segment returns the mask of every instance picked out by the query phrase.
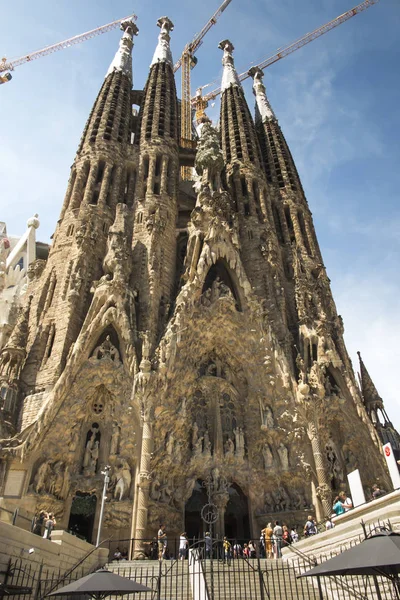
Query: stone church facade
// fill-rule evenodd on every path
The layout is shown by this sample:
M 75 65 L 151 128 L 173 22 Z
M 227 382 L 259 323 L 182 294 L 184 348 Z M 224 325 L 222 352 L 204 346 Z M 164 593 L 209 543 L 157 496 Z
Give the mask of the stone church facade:
M 98 527 L 104 465 L 111 466 L 111 483 L 105 508 L 104 537 L 135 538 L 138 554 L 164 521 L 171 536 L 186 530 L 190 536 L 204 533 L 200 510 L 210 500 L 217 510 L 214 533 L 238 537 L 257 536 L 267 520 L 278 518 L 300 524 L 311 509 L 321 519 L 331 513 L 332 495 L 347 483 L 346 474 L 358 467 L 364 484 L 369 487 L 377 478 L 388 486 L 380 439 L 357 385 L 343 338 L 343 323 L 336 310 L 305 195 L 292 156 L 266 95 L 262 71 L 252 69 L 256 109 L 254 122 L 236 74 L 230 40 L 221 41 L 223 68 L 220 127 L 218 131 L 204 117 L 196 151 L 179 146 L 179 112 L 169 44 L 173 23 L 165 16 L 158 21 L 159 39 L 144 90 L 132 90 L 132 47 L 137 25 L 125 21 L 119 48 L 93 106 L 76 155 L 48 260 L 31 271 L 25 302 L 13 331 L 0 352 L 1 414 L 1 458 L 0 491 L 4 503 L 33 511 L 53 509 L 60 527 L 73 529 L 92 539 Z M 181 167 L 195 167 L 195 182 L 180 180 Z

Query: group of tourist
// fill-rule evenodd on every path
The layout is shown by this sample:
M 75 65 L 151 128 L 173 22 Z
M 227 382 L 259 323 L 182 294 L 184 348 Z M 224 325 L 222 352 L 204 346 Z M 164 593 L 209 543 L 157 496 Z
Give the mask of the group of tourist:
M 41 536 L 45 539 L 51 540 L 51 534 L 55 527 L 56 523 L 55 517 L 53 513 L 49 513 L 45 511 L 40 511 L 39 516 L 35 517 L 32 532 L 37 535 Z
M 279 521 L 275 521 L 274 524 L 270 523 L 261 531 L 260 542 L 260 557 L 270 559 L 276 558 L 275 559 L 281 558 L 281 548 L 298 541 L 299 537 L 296 527 L 293 527 L 289 532 L 289 527 L 285 524 L 281 524 Z
M 118 561 L 116 562 L 123 561 L 127 561 L 128 559 L 128 551 L 129 550 L 125 549 L 121 551 L 118 546 L 115 551 L 113 556 L 113 560 Z

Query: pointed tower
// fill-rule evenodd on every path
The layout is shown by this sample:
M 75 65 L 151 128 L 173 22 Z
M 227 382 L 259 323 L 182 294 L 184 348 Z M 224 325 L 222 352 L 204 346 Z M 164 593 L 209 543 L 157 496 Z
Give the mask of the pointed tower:
M 376 388 L 366 368 L 359 351 L 357 352 L 359 359 L 360 369 L 359 378 L 363 400 L 368 414 L 383 444 L 390 442 L 395 453 L 396 458 L 400 459 L 400 436 L 387 415 L 382 398 L 380 397 Z
M 135 214 L 133 259 L 137 292 L 138 320 L 139 329 L 147 338 L 152 349 L 163 329 L 172 298 L 176 256 L 176 229 L 179 168 L 178 147 L 178 108 L 172 58 L 170 47 L 170 33 L 173 29 L 173 24 L 168 17 L 161 17 L 157 23 L 160 31 L 143 96 L 143 102 L 140 110 L 138 135 L 140 155 Z
M 102 261 L 106 251 L 108 229 L 114 220 L 117 201 L 132 207 L 134 194 L 134 174 L 128 167 L 128 160 L 131 156 L 131 110 L 130 93 L 132 86 L 132 69 L 131 54 L 134 36 L 139 32 L 133 21 L 126 21 L 121 24 L 123 35 L 116 55 L 109 68 L 88 120 L 74 161 L 60 218 L 58 222 L 46 267 L 40 277 L 31 282 L 31 289 L 35 292 L 32 304 L 28 354 L 23 376 L 26 387 L 33 390 L 51 387 L 63 371 L 71 344 L 76 340 L 89 305 L 91 284 L 103 274 Z
M 224 180 L 233 199 L 238 221 L 242 260 L 248 277 L 258 296 L 264 300 L 269 320 L 275 324 L 277 335 L 283 340 L 287 337 L 286 310 L 282 286 L 282 263 L 280 259 L 277 239 L 273 226 L 273 220 L 271 207 L 259 144 L 253 120 L 234 66 L 233 45 L 228 39 L 219 43 L 219 48 L 223 50 L 223 71 L 221 87 L 221 144 L 225 162 Z

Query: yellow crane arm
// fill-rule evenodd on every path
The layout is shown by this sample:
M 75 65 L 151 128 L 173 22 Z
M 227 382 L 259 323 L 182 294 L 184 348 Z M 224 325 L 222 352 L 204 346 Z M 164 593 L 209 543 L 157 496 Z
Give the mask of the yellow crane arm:
M 186 46 L 179 60 L 175 63 L 173 71 L 175 72 L 181 67 L 182 61 L 182 57 L 185 52 L 189 52 L 192 56 L 195 53 L 202 43 L 203 38 L 207 34 L 211 27 L 215 24 L 217 20 L 227 7 L 230 4 L 231 0 L 224 0 L 224 1 L 202 29 L 199 34 L 196 34 L 193 40 L 188 44 Z

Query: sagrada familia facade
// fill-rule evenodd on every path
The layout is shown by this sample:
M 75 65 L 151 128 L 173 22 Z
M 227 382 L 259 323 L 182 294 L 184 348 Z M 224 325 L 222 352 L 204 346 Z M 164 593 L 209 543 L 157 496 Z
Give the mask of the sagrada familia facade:
M 86 124 L 73 165 L 48 260 L 37 259 L 29 266 L 27 290 L 17 323 L 0 351 L 1 414 L 0 493 L 4 502 L 32 512 L 53 509 L 59 525 L 93 539 L 98 527 L 104 465 L 112 467 L 102 532 L 117 539 L 134 538 L 138 554 L 164 521 L 170 536 L 186 530 L 190 536 L 204 534 L 204 505 L 211 513 L 215 533 L 238 537 L 257 536 L 267 520 L 279 519 L 302 524 L 311 509 L 319 520 L 331 514 L 332 495 L 347 484 L 346 474 L 357 468 L 366 487 L 378 480 L 389 490 L 379 432 L 395 445 L 400 441 L 385 414 L 382 402 L 363 364 L 360 391 L 343 339 L 343 322 L 337 313 L 304 192 L 289 149 L 266 95 L 262 70 L 252 68 L 256 104 L 254 121 L 234 67 L 232 42 L 221 41 L 223 69 L 220 124 L 218 130 L 204 117 L 196 149 L 179 146 L 179 109 L 169 43 L 173 23 L 162 16 L 157 46 L 144 90 L 132 90 L 132 47 L 138 30 L 133 21 L 124 22 L 122 38 Z M 180 178 L 181 168 L 193 168 L 194 182 Z

